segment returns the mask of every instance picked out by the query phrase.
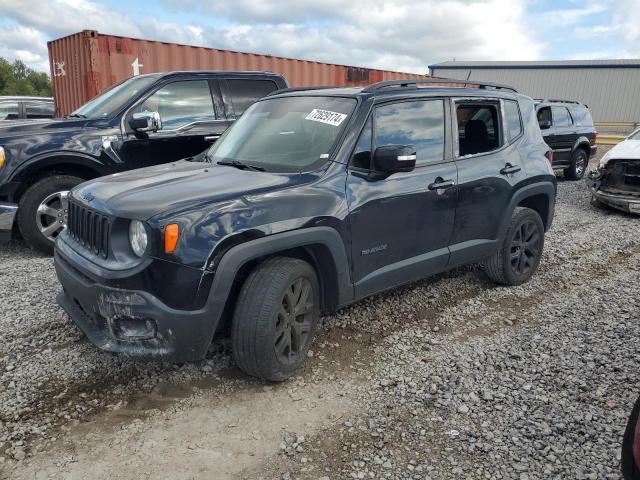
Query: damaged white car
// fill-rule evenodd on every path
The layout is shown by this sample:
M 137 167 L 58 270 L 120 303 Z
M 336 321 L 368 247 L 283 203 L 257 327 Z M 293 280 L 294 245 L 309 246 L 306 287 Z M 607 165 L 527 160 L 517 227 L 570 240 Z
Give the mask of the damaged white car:
M 603 204 L 630 213 L 640 214 L 640 129 L 638 129 L 604 155 L 596 169 L 590 171 L 586 181 L 592 193 L 592 204 Z

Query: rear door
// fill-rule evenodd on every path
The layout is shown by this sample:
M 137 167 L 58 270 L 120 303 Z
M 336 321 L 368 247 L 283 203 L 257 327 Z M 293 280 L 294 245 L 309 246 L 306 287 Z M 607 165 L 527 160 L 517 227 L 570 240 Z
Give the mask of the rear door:
M 274 80 L 266 78 L 228 78 L 221 81 L 222 95 L 225 105 L 226 112 L 229 119 L 237 119 L 252 104 L 259 99 L 280 88 Z
M 554 162 L 558 161 L 565 162 L 570 160 L 572 148 L 577 136 L 572 119 L 566 107 L 562 106 L 552 106 L 551 109 L 553 120 L 553 124 L 552 131 L 554 147 Z
M 222 101 L 214 101 L 215 83 L 206 78 L 199 77 L 187 79 L 175 79 L 158 87 L 128 111 L 123 122 L 125 131 L 123 141 L 119 148 L 118 154 L 125 161 L 127 169 L 136 168 L 169 162 L 193 156 L 203 152 L 215 141 L 228 125 L 223 113 L 216 110 L 215 104 Z M 128 120 L 136 112 L 152 111 L 160 113 L 162 128 L 156 132 L 152 132 L 147 135 L 135 134 L 128 125 Z
M 449 133 L 447 128 L 449 111 L 445 100 L 429 98 L 379 104 L 374 109 L 361 134 L 350 164 L 347 185 L 347 197 L 350 211 L 349 220 L 352 237 L 352 276 L 358 298 L 441 271 L 447 264 L 449 255 L 448 246 L 453 226 L 456 201 L 457 172 L 451 153 L 450 143 L 446 140 Z M 372 170 L 371 157 L 375 148 L 384 145 L 413 145 L 418 153 L 415 171 L 395 174 L 375 180 L 366 175 Z
M 523 125 L 518 104 L 515 100 L 507 100 L 487 98 L 459 98 L 451 101 L 456 120 L 454 124 L 457 139 L 456 152 L 456 162 L 458 169 L 458 199 L 455 216 L 455 224 L 451 241 L 451 265 L 463 264 L 493 253 L 499 242 L 499 231 L 515 185 L 526 178 L 524 168 L 517 145 L 523 139 Z

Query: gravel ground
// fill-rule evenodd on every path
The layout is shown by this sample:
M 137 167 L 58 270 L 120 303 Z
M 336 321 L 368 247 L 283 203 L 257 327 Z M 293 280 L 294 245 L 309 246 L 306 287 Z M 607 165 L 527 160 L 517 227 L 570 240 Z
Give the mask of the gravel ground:
M 292 404 L 305 400 L 318 385 L 341 385 L 339 394 L 358 405 L 345 419 L 326 421 L 324 427 L 284 434 L 281 452 L 242 473 L 244 478 L 417 478 L 618 478 L 619 447 L 625 421 L 638 392 L 640 355 L 634 345 L 640 331 L 640 302 L 637 292 L 640 261 L 639 218 L 591 207 L 583 182 L 560 182 L 554 226 L 546 238 L 545 256 L 533 281 L 514 289 L 491 285 L 478 266 L 470 266 L 363 301 L 328 318 L 305 371 L 283 385 Z M 0 252 L 0 287 L 4 293 L 0 315 L 0 466 L 18 473 L 21 464 L 45 458 L 74 427 L 124 405 L 142 401 L 162 385 L 182 386 L 217 377 L 217 388 L 230 390 L 253 381 L 237 377 L 222 343 L 214 345 L 206 361 L 184 365 L 143 363 L 101 353 L 85 342 L 53 300 L 58 288 L 50 258 L 42 257 L 19 244 Z M 279 412 L 264 411 L 265 420 Z M 192 408 L 186 402 L 182 414 Z

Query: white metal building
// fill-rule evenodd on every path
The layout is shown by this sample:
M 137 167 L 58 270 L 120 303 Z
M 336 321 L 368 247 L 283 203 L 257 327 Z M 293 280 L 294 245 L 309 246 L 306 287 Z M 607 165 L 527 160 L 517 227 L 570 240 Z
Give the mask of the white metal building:
M 559 61 L 538 61 L 472 62 L 452 61 L 429 65 L 432 76 L 469 80 L 480 80 L 506 84 L 514 87 L 520 92 L 535 98 L 576 100 L 588 105 L 595 122 L 640 122 L 640 59 L 617 60 Z

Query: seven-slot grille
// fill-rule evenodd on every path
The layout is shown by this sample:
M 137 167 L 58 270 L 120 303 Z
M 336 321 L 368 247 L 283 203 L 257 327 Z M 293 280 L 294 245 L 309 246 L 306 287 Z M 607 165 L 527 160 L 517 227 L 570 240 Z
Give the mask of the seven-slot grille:
M 71 201 L 69 201 L 67 227 L 72 238 L 74 238 L 79 244 L 97 254 L 106 258 L 108 254 L 110 226 L 110 218 L 93 211 Z

